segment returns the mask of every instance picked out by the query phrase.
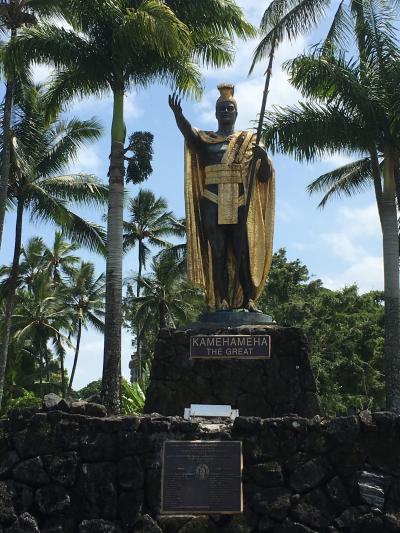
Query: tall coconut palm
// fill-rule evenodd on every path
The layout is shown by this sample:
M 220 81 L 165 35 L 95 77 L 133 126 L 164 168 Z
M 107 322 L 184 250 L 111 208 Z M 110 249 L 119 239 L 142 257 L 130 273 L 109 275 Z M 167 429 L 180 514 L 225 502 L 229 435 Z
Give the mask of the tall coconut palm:
M 163 238 L 172 234 L 176 234 L 176 224 L 171 211 L 167 211 L 168 206 L 167 201 L 163 198 L 156 198 L 152 191 L 141 189 L 136 197 L 130 200 L 128 209 L 130 217 L 128 222 L 124 222 L 124 252 L 138 245 L 138 273 L 136 285 L 136 296 L 140 297 L 140 292 L 142 272 L 146 265 L 147 260 L 151 252 L 149 246 L 166 248 L 172 245 Z M 141 371 L 141 349 L 140 336 L 137 331 L 136 346 L 136 353 L 139 363 L 139 379 Z
M 4 4 L 0 6 L 0 31 L 5 33 L 9 30 L 11 41 L 15 38 L 19 29 L 27 25 L 33 25 L 36 21 L 36 15 L 48 16 L 58 14 L 57 6 L 58 0 L 53 1 L 51 0 L 10 0 L 9 4 Z M 2 127 L 3 125 L 3 149 L 1 161 L 0 200 L 0 251 L 1 249 L 4 221 L 6 209 L 7 195 L 10 168 L 11 146 L 11 133 L 12 113 L 15 84 L 15 73 L 13 65 L 8 70 L 6 76 L 6 88 L 4 102 Z
M 82 332 L 82 328 L 86 329 L 90 325 L 99 331 L 104 332 L 105 285 L 105 276 L 102 274 L 96 278 L 93 264 L 88 262 L 82 262 L 79 268 L 70 272 L 70 280 L 68 284 L 68 305 L 73 311 L 76 334 L 76 343 L 73 366 L 68 386 L 67 397 L 71 392 L 79 354 Z
M 153 258 L 149 274 L 142 277 L 143 295 L 132 300 L 136 308 L 135 319 L 138 325 L 139 331 L 149 328 L 159 329 L 169 326 L 176 327 L 177 323 L 185 324 L 189 319 L 193 319 L 203 305 L 204 301 L 200 292 L 197 288 L 187 282 L 185 268 L 180 261 L 171 255 L 160 254 Z
M 103 384 L 102 395 L 110 412 L 118 412 L 120 392 L 121 329 L 123 228 L 124 162 L 124 93 L 132 87 L 145 87 L 154 81 L 171 82 L 184 92 L 200 93 L 200 73 L 194 62 L 201 62 L 209 66 L 221 66 L 229 64 L 233 60 L 232 45 L 235 36 L 244 37 L 254 35 L 254 30 L 244 19 L 241 11 L 232 0 L 197 0 L 191 3 L 178 0 L 109 0 L 105 3 L 94 0 L 72 0 L 63 3 L 63 15 L 73 29 L 69 30 L 49 25 L 42 25 L 27 29 L 16 39 L 10 49 L 10 59 L 20 65 L 25 59 L 52 62 L 59 68 L 51 92 L 53 102 L 57 103 L 76 96 L 99 95 L 111 92 L 113 97 L 113 116 L 111 130 L 111 150 L 109 174 L 110 194 L 108 213 L 106 323 L 104 346 Z
M 152 191 L 141 189 L 135 198 L 131 199 L 128 207 L 129 217 L 129 221 L 124 223 L 124 251 L 126 252 L 137 245 L 138 249 L 138 263 L 137 296 L 140 296 L 140 288 L 142 272 L 151 253 L 149 246 L 165 248 L 172 244 L 163 238 L 177 233 L 177 225 L 172 212 L 167 210 L 168 206 L 167 201 L 161 197 L 157 198 Z
M 325 55 L 302 56 L 294 60 L 289 67 L 292 82 L 305 96 L 317 100 L 271 113 L 264 136 L 267 144 L 274 150 L 280 150 L 292 154 L 299 159 L 311 160 L 327 152 L 343 151 L 363 155 L 362 159 L 321 177 L 310 186 L 311 191 L 322 190 L 328 191 L 322 201 L 322 206 L 335 193 L 353 194 L 368 184 L 373 184 L 382 228 L 383 244 L 385 300 L 385 342 L 384 351 L 387 407 L 391 410 L 400 410 L 400 314 L 399 287 L 399 248 L 396 205 L 396 188 L 395 184 L 396 166 L 400 153 L 400 130 L 398 88 L 400 77 L 400 54 L 392 14 L 385 8 L 372 2 L 364 11 L 365 56 L 360 60 L 346 60 L 343 56 Z
M 98 138 L 101 132 L 99 125 L 95 120 L 85 121 L 74 119 L 68 122 L 59 121 L 55 116 L 49 121 L 46 116 L 45 94 L 40 87 L 25 85 L 19 88 L 18 99 L 18 119 L 14 127 L 15 140 L 13 144 L 9 198 L 17 210 L 14 253 L 8 287 L 4 329 L 0 354 L 0 407 L 4 383 L 4 379 L 11 328 L 11 322 L 15 298 L 15 292 L 18 282 L 24 211 L 30 209 L 31 218 L 39 220 L 50 221 L 63 228 L 64 234 L 74 237 L 75 241 L 104 253 L 104 236 L 102 228 L 88 222 L 70 210 L 68 202 L 90 205 L 100 205 L 107 201 L 107 188 L 99 183 L 93 176 L 79 175 L 57 176 L 56 173 L 66 167 L 83 144 Z
M 24 292 L 23 298 L 20 298 L 18 307 L 13 317 L 14 342 L 21 347 L 28 339 L 37 358 L 40 372 L 40 393 L 43 393 L 43 382 L 45 377 L 46 384 L 50 384 L 51 376 L 51 353 L 48 346 L 49 340 L 56 344 L 62 339 L 68 346 L 70 343 L 67 334 L 70 330 L 72 314 L 70 308 L 65 305 L 66 293 L 61 291 L 59 286 L 56 286 L 49 276 L 46 270 L 36 277 L 31 292 Z
M 61 282 L 61 275 L 68 276 L 73 270 L 79 261 L 79 257 L 73 254 L 79 249 L 79 245 L 76 243 L 69 243 L 64 239 L 62 231 L 56 231 L 53 244 L 51 248 L 46 245 L 43 255 L 43 263 L 47 266 L 50 275 L 54 282 Z

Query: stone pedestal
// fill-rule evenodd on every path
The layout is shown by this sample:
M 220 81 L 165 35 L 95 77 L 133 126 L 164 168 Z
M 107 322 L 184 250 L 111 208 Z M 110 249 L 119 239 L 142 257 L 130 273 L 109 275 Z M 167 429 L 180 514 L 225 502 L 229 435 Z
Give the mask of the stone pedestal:
M 239 410 L 241 416 L 277 417 L 289 414 L 312 417 L 319 413 L 315 381 L 309 361 L 309 349 L 307 340 L 301 329 L 267 325 L 231 327 L 197 324 L 189 329 L 166 329 L 161 331 L 156 345 L 150 385 L 146 395 L 145 413 L 156 412 L 165 415 L 182 416 L 185 408 L 193 404 L 223 404 Z M 265 360 L 221 359 L 190 359 L 190 336 L 199 335 L 271 335 L 271 358 Z

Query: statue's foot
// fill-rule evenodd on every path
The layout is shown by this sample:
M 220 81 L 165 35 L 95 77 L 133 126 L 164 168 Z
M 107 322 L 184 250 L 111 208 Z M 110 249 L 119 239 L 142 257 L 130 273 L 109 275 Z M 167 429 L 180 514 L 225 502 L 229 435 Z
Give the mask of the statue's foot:
M 255 302 L 251 299 L 250 298 L 244 306 L 245 310 L 246 309 L 250 312 L 262 313 L 262 311 L 257 308 Z

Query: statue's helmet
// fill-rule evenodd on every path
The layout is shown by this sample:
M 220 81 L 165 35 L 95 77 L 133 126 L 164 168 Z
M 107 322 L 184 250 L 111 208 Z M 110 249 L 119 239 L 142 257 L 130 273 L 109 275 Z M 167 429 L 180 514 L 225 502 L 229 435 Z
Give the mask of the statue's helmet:
M 235 88 L 233 84 L 229 83 L 223 83 L 218 85 L 218 89 L 220 93 L 220 97 L 218 98 L 217 103 L 222 102 L 231 101 L 235 106 L 237 110 L 237 103 L 235 98 L 234 97 L 234 90 Z

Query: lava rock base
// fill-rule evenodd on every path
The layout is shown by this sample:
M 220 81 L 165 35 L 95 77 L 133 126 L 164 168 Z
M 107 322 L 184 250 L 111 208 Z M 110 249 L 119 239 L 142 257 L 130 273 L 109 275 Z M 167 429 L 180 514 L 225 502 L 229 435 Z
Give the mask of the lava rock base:
M 296 414 L 301 416 L 312 417 L 319 413 L 315 381 L 310 364 L 308 342 L 301 329 L 268 325 L 236 327 L 210 327 L 205 324 L 184 330 L 180 329 L 165 329 L 161 331 L 156 346 L 151 375 L 151 382 L 146 396 L 145 413 L 158 413 L 170 416 L 183 416 L 184 410 L 192 404 L 223 404 L 239 410 L 240 415 L 266 417 Z M 267 360 L 219 359 L 200 359 L 190 360 L 190 336 L 199 334 L 210 335 L 271 335 L 271 358 Z

